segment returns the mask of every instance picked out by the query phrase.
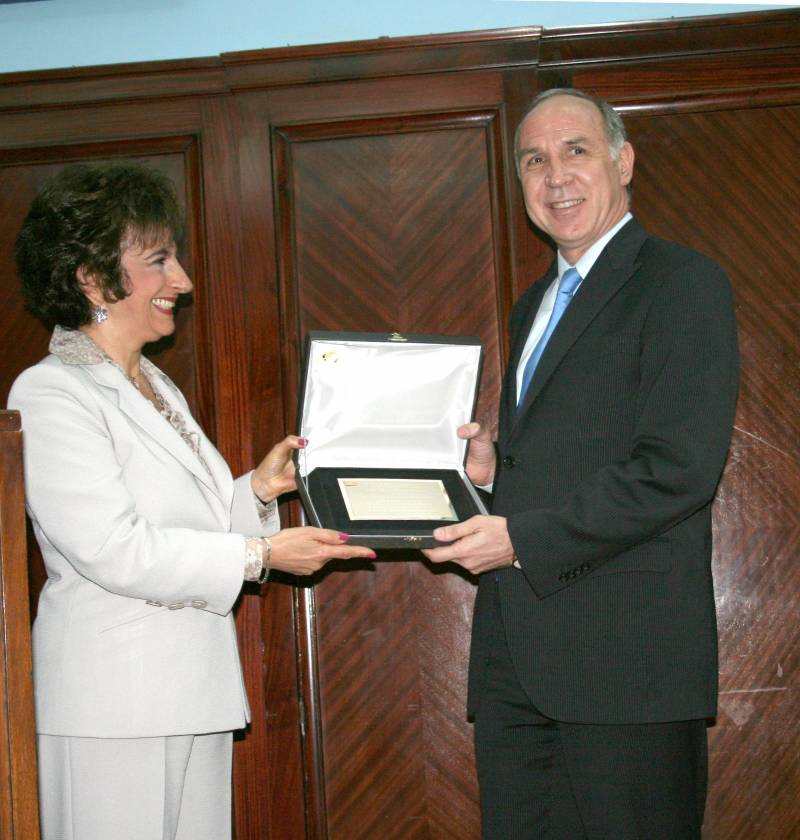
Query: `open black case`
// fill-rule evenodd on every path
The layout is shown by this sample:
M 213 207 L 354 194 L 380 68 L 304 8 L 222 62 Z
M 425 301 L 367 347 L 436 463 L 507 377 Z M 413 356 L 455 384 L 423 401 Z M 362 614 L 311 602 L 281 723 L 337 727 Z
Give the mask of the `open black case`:
M 431 537 L 434 527 L 462 520 L 487 511 L 465 473 L 467 442 L 456 437 L 457 427 L 471 420 L 476 402 L 483 349 L 476 338 L 463 337 L 315 331 L 307 334 L 298 411 L 298 434 L 308 440 L 307 447 L 295 453 L 298 489 L 310 524 L 349 533 L 350 543 L 380 548 L 432 547 L 439 544 Z

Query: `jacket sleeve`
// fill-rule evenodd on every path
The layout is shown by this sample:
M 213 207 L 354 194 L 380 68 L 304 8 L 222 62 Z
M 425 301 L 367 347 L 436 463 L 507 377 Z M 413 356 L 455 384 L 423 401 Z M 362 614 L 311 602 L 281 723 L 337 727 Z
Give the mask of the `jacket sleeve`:
M 277 504 L 259 505 L 252 490 L 251 483 L 252 470 L 237 479 L 234 484 L 234 493 L 231 516 L 232 522 L 232 530 L 250 536 L 273 536 L 280 528 L 280 521 Z M 260 513 L 259 506 L 264 512 Z
M 153 474 L 149 479 L 148 510 L 159 510 L 158 518 L 141 514 L 142 488 L 134 490 L 126 484 L 124 464 L 98 398 L 71 374 L 55 365 L 40 364 L 24 372 L 13 385 L 8 406 L 21 411 L 24 447 L 26 502 L 51 577 L 67 564 L 80 575 L 108 591 L 126 597 L 166 603 L 206 601 L 208 610 L 225 616 L 231 609 L 242 586 L 245 556 L 243 535 L 208 528 L 213 520 L 200 513 L 195 478 L 177 463 L 168 475 Z
M 731 436 L 738 386 L 739 363 L 733 302 L 729 283 L 719 266 L 697 254 L 670 270 L 654 295 L 640 336 L 639 381 L 631 384 L 631 400 L 635 401 L 635 422 L 627 456 L 603 466 L 583 480 L 555 507 L 524 510 L 508 516 L 508 530 L 523 569 L 535 591 L 542 597 L 563 588 L 613 558 L 664 533 L 711 502 L 724 465 Z

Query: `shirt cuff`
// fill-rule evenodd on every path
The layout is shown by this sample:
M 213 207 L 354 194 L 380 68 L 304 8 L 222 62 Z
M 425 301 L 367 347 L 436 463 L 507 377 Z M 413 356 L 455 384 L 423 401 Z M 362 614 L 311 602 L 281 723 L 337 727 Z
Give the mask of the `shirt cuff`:
M 245 541 L 245 558 L 244 581 L 264 583 L 269 573 L 269 568 L 271 552 L 271 544 L 269 538 L 249 537 Z
M 265 503 L 257 496 L 253 494 L 259 519 L 262 526 L 267 526 L 270 520 L 275 516 L 277 508 L 277 500 L 275 499 Z

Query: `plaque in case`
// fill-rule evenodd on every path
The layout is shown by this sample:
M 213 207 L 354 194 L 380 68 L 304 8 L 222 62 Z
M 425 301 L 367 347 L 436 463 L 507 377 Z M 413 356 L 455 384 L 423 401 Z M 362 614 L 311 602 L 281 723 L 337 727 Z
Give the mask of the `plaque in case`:
M 482 355 L 480 341 L 470 337 L 360 333 L 310 332 L 306 340 L 298 416 L 298 434 L 309 440 L 306 449 L 297 451 L 298 486 L 309 523 L 349 533 L 352 543 L 381 548 L 437 546 L 431 534 L 434 528 L 446 523 L 461 521 L 486 510 L 464 471 L 467 443 L 456 436 L 457 427 L 471 420 L 476 402 Z

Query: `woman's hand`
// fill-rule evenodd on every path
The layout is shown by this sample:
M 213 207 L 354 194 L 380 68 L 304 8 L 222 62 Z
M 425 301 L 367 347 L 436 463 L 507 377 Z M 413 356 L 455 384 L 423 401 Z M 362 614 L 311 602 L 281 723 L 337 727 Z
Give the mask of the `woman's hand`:
M 347 545 L 348 535 L 333 530 L 310 527 L 295 527 L 283 529 L 270 538 L 271 548 L 270 568 L 279 570 L 294 575 L 310 575 L 320 570 L 329 560 L 359 557 L 375 560 L 376 554 L 371 548 Z
M 264 503 L 268 503 L 282 494 L 296 489 L 295 474 L 295 468 L 292 459 L 293 450 L 304 448 L 306 444 L 305 439 L 292 435 L 288 435 L 271 449 L 261 463 L 256 467 L 251 476 L 251 486 L 256 496 Z

